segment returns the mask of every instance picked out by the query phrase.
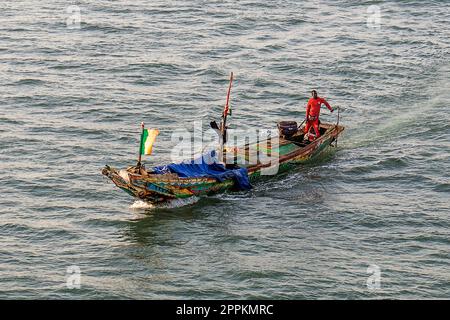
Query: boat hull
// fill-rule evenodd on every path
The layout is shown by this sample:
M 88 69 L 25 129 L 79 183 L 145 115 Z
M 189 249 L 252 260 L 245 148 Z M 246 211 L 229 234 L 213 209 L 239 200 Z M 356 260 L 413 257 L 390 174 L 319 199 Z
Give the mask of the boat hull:
M 165 202 L 176 199 L 180 199 L 223 192 L 227 190 L 233 190 L 234 186 L 234 182 L 232 179 L 219 182 L 214 178 L 209 177 L 193 178 L 181 178 L 174 174 L 154 174 L 148 173 L 141 168 L 131 167 L 127 169 L 118 170 L 108 166 L 105 166 L 101 173 L 112 180 L 115 185 L 129 194 L 134 197 L 148 202 L 155 203 Z M 336 142 L 338 137 L 345 128 L 337 124 L 321 124 L 321 128 L 324 132 L 319 138 L 307 144 L 303 143 L 303 132 L 301 128 L 294 136 L 287 140 L 280 138 L 278 149 L 279 156 L 276 163 L 277 169 L 276 173 L 281 173 L 287 171 L 300 164 L 311 161 L 324 152 Z M 247 168 L 250 181 L 256 181 L 264 175 L 264 169 L 269 169 L 274 163 L 259 163 L 256 165 L 248 165 Z

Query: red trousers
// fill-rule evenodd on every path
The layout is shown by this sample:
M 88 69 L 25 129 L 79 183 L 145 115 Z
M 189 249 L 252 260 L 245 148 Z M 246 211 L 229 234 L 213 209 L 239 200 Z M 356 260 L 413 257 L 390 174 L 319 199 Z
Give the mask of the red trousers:
M 315 132 L 316 137 L 317 139 L 320 135 L 319 124 L 319 120 L 318 118 L 314 120 L 309 120 L 306 122 L 305 129 L 305 133 L 309 133 L 311 126 L 313 127 Z

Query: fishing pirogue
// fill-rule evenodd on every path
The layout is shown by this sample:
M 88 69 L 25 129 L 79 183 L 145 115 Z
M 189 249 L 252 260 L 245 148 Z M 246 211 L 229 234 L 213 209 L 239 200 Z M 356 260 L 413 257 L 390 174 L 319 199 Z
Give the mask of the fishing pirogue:
M 276 136 L 270 136 L 266 139 L 236 147 L 228 147 L 227 142 L 227 117 L 230 113 L 229 102 L 233 74 L 231 74 L 226 103 L 219 126 L 214 120 L 210 126 L 217 131 L 219 139 L 219 148 L 208 152 L 196 159 L 176 164 L 172 163 L 168 165 L 154 167 L 148 170 L 141 162 L 141 154 L 151 154 L 152 145 L 159 131 L 145 129 L 143 123 L 138 164 L 119 170 L 106 165 L 101 173 L 113 181 L 116 186 L 137 198 L 155 204 L 196 196 L 207 195 L 228 190 L 246 190 L 251 188 L 251 183 L 265 175 L 279 174 L 308 161 L 312 161 L 327 149 L 337 144 L 337 138 L 345 128 L 339 125 L 339 110 L 337 123 L 320 123 L 319 127 L 321 135 L 311 142 L 302 125 L 298 126 L 295 121 L 284 121 L 278 123 L 278 131 Z

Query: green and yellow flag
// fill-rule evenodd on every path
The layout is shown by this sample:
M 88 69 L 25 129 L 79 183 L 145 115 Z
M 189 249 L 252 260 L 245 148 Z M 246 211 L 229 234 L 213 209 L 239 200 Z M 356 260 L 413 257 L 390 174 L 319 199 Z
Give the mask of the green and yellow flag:
M 140 151 L 141 155 L 151 155 L 152 151 L 153 143 L 154 143 L 159 132 L 157 129 L 144 129 L 142 133 L 141 140 Z

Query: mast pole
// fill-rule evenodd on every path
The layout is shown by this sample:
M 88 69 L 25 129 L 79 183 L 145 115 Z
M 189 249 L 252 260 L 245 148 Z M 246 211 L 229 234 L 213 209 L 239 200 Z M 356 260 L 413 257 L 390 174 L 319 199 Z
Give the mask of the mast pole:
M 229 87 L 228 89 L 226 102 L 222 116 L 221 127 L 220 126 L 221 134 L 221 145 L 222 159 L 225 163 L 225 154 L 224 145 L 226 141 L 226 125 L 227 117 L 229 110 L 229 103 L 231 90 L 233 79 L 233 73 L 232 71 L 230 75 L 230 80 Z

